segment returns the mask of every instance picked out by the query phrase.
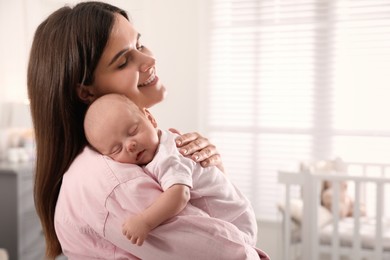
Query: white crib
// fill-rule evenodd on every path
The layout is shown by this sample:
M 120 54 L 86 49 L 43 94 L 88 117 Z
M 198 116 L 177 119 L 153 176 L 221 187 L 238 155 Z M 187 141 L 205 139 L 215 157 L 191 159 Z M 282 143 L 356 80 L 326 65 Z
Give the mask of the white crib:
M 347 163 L 348 170 L 346 174 L 323 172 L 305 172 L 279 171 L 278 180 L 285 188 L 285 200 L 283 204 L 283 239 L 284 259 L 300 259 L 304 260 L 327 259 L 373 259 L 377 260 L 390 259 L 390 220 L 389 216 L 390 200 L 390 164 Z M 355 200 L 353 212 L 353 217 L 340 219 L 337 200 L 340 193 L 340 185 L 332 185 L 334 194 L 332 212 L 328 212 L 329 216 L 324 218 L 320 203 L 320 188 L 324 179 L 336 184 L 346 180 Z M 292 217 L 294 213 L 291 203 L 294 199 L 294 190 L 296 197 L 298 193 L 303 205 L 301 222 L 297 230 L 293 231 L 294 222 Z M 365 203 L 369 210 L 367 217 L 360 216 L 359 204 Z M 296 192 L 299 186 L 300 192 Z M 294 247 L 295 257 L 292 250 Z M 312 209 L 321 209 L 321 211 Z

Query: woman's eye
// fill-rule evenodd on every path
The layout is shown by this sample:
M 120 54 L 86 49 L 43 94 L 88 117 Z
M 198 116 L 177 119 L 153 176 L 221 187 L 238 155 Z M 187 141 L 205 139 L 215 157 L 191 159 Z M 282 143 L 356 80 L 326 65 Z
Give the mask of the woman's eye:
M 123 68 L 127 65 L 128 61 L 127 58 L 125 61 L 121 63 L 118 67 L 119 69 Z

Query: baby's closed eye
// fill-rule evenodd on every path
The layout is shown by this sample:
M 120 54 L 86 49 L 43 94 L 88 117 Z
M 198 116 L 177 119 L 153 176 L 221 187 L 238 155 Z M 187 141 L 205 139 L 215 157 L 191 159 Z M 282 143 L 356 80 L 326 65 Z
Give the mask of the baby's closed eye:
M 116 145 L 111 149 L 110 150 L 109 154 L 106 155 L 110 156 L 115 155 L 121 152 L 123 148 L 123 146 L 121 145 Z

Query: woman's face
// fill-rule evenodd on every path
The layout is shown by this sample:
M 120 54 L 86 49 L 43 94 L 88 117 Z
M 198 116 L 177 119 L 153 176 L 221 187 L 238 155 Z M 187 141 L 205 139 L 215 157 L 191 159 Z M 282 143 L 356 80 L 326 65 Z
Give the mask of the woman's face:
M 91 95 L 89 100 L 92 101 L 100 96 L 110 93 L 116 93 L 125 95 L 140 107 L 150 107 L 164 99 L 166 91 L 156 74 L 155 64 L 155 60 L 151 52 L 140 43 L 140 35 L 135 29 L 131 23 L 121 15 L 117 14 L 115 22 L 110 36 L 101 58 L 94 73 L 94 81 L 92 85 L 87 87 Z

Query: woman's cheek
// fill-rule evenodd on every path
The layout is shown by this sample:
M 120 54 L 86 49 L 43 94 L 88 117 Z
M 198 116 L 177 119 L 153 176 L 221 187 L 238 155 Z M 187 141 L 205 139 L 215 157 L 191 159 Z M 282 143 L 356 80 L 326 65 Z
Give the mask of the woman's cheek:
M 117 83 L 120 84 L 124 87 L 122 87 L 123 94 L 124 94 L 130 98 L 135 95 L 139 92 L 138 89 L 137 84 L 138 86 L 138 77 L 134 75 L 128 74 L 126 75 L 119 80 L 121 81 Z

